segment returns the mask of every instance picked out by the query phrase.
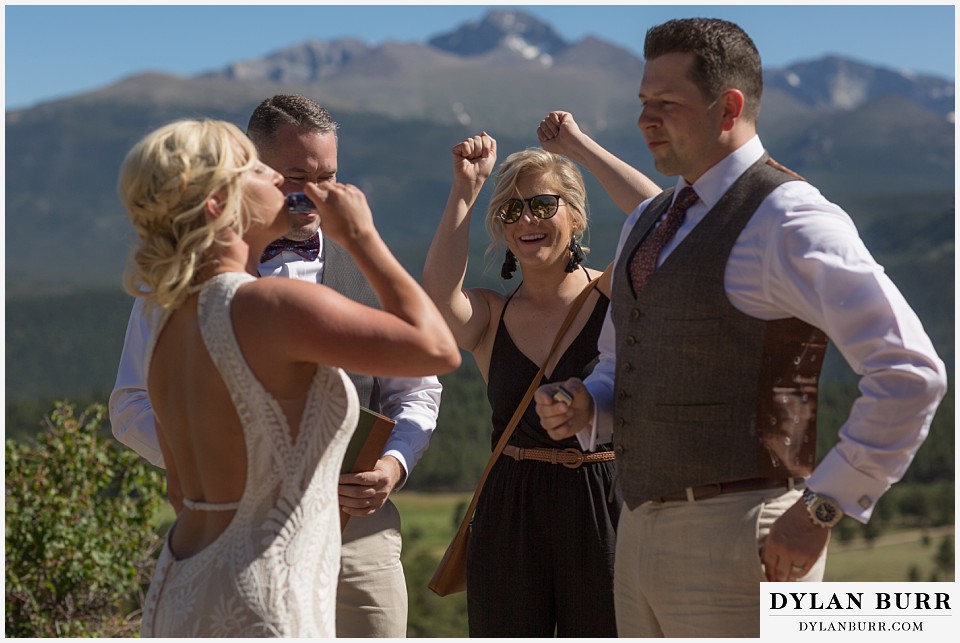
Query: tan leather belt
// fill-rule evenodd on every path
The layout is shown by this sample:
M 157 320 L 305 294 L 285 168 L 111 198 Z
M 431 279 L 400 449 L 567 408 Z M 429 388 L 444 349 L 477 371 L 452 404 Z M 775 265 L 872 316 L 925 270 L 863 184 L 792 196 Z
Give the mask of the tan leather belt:
M 575 469 L 586 463 L 604 462 L 614 460 L 614 452 L 610 451 L 586 453 L 574 448 L 561 449 L 539 448 L 522 448 L 511 445 L 506 445 L 501 453 L 518 461 L 527 460 L 544 462 L 555 464 L 560 464 L 566 467 Z
M 792 489 L 804 483 L 804 478 L 773 479 L 765 478 L 750 479 L 691 487 L 655 498 L 652 502 L 659 503 L 677 501 L 694 501 L 703 500 L 721 495 L 730 493 L 754 491 L 778 488 Z

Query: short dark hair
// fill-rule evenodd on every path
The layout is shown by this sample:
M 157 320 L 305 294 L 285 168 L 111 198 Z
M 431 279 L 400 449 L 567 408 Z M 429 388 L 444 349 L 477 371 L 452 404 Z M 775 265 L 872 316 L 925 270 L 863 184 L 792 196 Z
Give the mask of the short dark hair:
M 308 97 L 301 95 L 292 95 L 278 94 L 261 102 L 253 112 L 247 125 L 247 135 L 253 141 L 257 148 L 261 150 L 269 147 L 278 128 L 284 124 L 289 124 L 313 133 L 322 134 L 333 133 L 335 137 L 339 126 L 332 118 L 326 109 Z
M 648 61 L 669 53 L 692 53 L 696 59 L 691 70 L 691 78 L 706 99 L 715 99 L 726 89 L 739 89 L 745 96 L 744 116 L 755 123 L 759 113 L 763 87 L 761 58 L 754 42 L 739 26 L 726 20 L 709 18 L 690 18 L 672 20 L 650 28 L 645 36 L 644 57 Z

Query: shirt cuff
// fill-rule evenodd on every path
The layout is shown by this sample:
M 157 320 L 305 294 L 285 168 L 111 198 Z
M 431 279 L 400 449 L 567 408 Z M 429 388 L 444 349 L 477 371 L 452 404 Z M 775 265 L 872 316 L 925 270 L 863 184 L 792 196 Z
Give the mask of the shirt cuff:
M 588 379 L 583 384 L 594 400 L 594 412 L 591 424 L 580 431 L 577 436 L 583 450 L 591 451 L 595 450 L 598 444 L 604 444 L 612 440 L 612 390 L 603 382 L 592 382 Z
M 879 498 L 888 490 L 890 485 L 884 481 L 879 481 L 864 474 L 850 465 L 835 448 L 826 455 L 807 481 L 807 488 L 834 499 L 839 503 L 845 514 L 864 524 L 868 522 Z
M 403 471 L 403 475 L 402 478 L 394 488 L 394 491 L 401 489 L 409 478 L 409 469 L 407 456 L 399 450 L 395 449 L 389 449 L 380 455 L 380 459 L 390 456 L 394 457 L 399 463 Z

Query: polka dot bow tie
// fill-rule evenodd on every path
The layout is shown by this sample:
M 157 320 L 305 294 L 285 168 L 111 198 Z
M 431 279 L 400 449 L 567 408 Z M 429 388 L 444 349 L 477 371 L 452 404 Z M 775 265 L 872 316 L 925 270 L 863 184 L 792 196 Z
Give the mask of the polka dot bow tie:
M 261 263 L 268 261 L 284 251 L 296 253 L 306 260 L 311 261 L 316 260 L 320 251 L 320 246 L 319 235 L 315 234 L 310 239 L 303 241 L 297 241 L 284 238 L 279 238 L 268 245 L 261 257 Z

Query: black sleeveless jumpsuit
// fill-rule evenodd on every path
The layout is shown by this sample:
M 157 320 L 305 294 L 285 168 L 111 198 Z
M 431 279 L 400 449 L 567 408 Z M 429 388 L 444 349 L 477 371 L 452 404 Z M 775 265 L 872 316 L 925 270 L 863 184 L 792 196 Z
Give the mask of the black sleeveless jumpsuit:
M 477 504 L 468 554 L 468 616 L 470 637 L 616 637 L 613 592 L 613 577 L 616 529 L 622 501 L 618 490 L 608 502 L 614 478 L 614 462 L 585 463 L 577 469 L 536 461 L 518 461 L 502 454 L 492 469 Z M 496 444 L 539 368 L 516 348 L 500 316 L 492 356 L 487 387 L 493 422 L 492 446 Z M 545 375 L 542 384 L 590 375 L 598 356 L 597 341 L 610 300 L 601 295 L 585 328 L 561 357 L 549 379 Z M 559 442 L 551 439 L 540 424 L 534 405 L 531 401 L 508 443 L 522 448 L 580 448 L 575 436 Z M 599 445 L 598 451 L 611 450 L 611 444 Z

